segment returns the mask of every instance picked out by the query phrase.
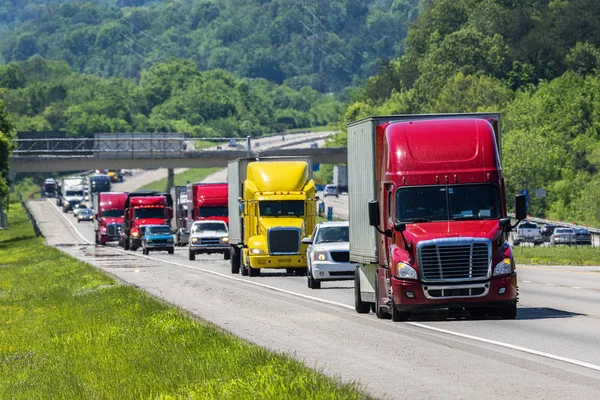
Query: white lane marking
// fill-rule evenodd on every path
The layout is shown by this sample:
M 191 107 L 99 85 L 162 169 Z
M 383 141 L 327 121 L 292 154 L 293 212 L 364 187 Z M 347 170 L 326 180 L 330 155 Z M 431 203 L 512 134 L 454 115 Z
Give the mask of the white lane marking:
M 536 350 L 484 338 L 461 333 L 414 322 L 404 322 L 403 324 L 409 325 L 436 332 L 502 347 L 546 358 L 571 364 L 585 368 L 600 371 L 600 366 L 593 364 Z M 274 291 L 318 302 L 335 306 L 354 311 L 354 307 L 341 303 L 311 296 L 275 287 L 249 280 L 243 279 L 213 271 L 197 267 L 187 265 L 150 256 L 134 253 L 118 248 L 110 248 L 127 254 L 145 258 L 210 274 L 235 281 L 260 287 Z M 68 220 L 64 214 L 60 214 L 70 223 L 73 228 L 77 231 L 76 227 Z M 80 235 L 86 242 L 87 240 Z
M 530 283 L 533 281 L 526 280 L 522 280 L 521 283 Z
M 88 244 L 92 244 L 92 242 L 91 242 L 84 237 L 78 230 L 72 222 L 72 221 L 67 218 L 65 214 L 61 212 L 58 208 L 54 207 L 53 206 L 52 202 L 50 199 L 46 199 L 51 205 L 51 207 L 63 217 L 71 226 L 75 232 L 82 240 Z
M 572 289 L 582 289 L 582 287 L 572 287 Z
M 556 284 L 552 283 L 546 283 L 547 286 L 556 286 Z

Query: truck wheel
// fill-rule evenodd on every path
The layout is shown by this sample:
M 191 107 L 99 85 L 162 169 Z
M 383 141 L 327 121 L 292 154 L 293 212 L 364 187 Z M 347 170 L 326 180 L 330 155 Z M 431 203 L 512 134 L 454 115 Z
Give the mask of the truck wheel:
M 123 246 L 124 250 L 129 250 L 129 238 L 127 237 L 126 236 L 123 240 Z
M 357 313 L 366 314 L 370 312 L 371 307 L 371 303 L 367 302 L 364 302 L 361 300 L 360 283 L 359 267 L 356 268 L 355 277 L 354 297 L 355 299 L 355 309 Z
M 407 321 L 410 316 L 410 312 L 397 310 L 396 306 L 392 301 L 392 320 L 395 322 L 403 322 Z
M 147 249 L 143 248 L 142 251 L 142 252 L 144 255 L 148 255 L 148 253 Z
M 472 317 L 476 319 L 482 319 L 486 317 L 488 309 L 484 307 L 477 307 L 469 308 L 471 307 L 465 309 L 468 311 L 471 316 Z
M 305 268 L 295 268 L 293 272 L 295 276 L 306 276 L 307 274 L 307 269 Z
M 189 252 L 189 260 L 194 261 L 195 259 L 195 253 L 194 253 L 190 251 Z
M 168 249 L 168 254 L 174 254 L 174 247 L 172 247 Z
M 223 254 L 224 260 L 229 260 L 231 257 L 230 250 L 225 250 L 225 252 Z
M 375 295 L 376 299 L 374 305 L 375 303 L 375 313 L 378 319 L 389 319 L 392 317 L 390 313 L 386 311 L 383 310 L 380 306 L 379 301 L 380 297 L 379 290 L 379 273 L 377 272 L 375 284 Z
M 260 269 L 258 268 L 251 268 L 249 265 L 248 268 L 248 275 L 251 277 L 256 277 L 260 275 Z
M 517 308 L 516 301 L 515 303 L 509 306 L 503 307 L 497 310 L 497 314 L 499 315 L 501 319 L 509 320 L 513 320 L 516 319 L 517 313 Z
M 240 268 L 240 253 L 238 248 L 233 246 L 231 247 L 230 248 L 230 252 L 231 258 L 230 256 L 231 266 L 231 273 L 234 274 L 239 274 Z
M 311 289 L 320 289 L 321 287 L 321 282 L 313 278 L 312 273 L 308 272 L 307 275 L 308 287 Z

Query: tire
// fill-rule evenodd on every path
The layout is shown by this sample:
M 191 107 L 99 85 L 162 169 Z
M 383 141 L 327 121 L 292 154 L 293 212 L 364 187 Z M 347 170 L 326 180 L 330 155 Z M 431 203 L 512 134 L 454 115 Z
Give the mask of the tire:
M 80 223 L 81 222 L 78 218 L 77 222 Z
M 472 308 L 467 308 L 466 310 L 468 311 L 472 318 L 478 319 L 482 319 L 486 317 L 488 312 L 487 308 L 478 307 L 474 307 Z
M 248 266 L 247 268 L 248 270 L 248 276 L 253 277 L 261 276 L 260 275 L 260 268 L 252 268 Z
M 354 295 L 355 301 L 355 312 L 362 314 L 369 314 L 371 307 L 371 303 L 367 302 L 363 302 L 361 299 L 360 290 L 360 280 L 359 267 L 356 268 L 355 277 Z
M 515 303 L 509 306 L 504 307 L 497 309 L 497 313 L 501 319 L 506 320 L 512 320 L 516 319 L 517 313 L 517 308 L 516 301 Z
M 172 247 L 168 249 L 168 254 L 174 254 L 174 247 Z
M 380 295 L 379 294 L 379 285 L 378 281 L 379 281 L 378 273 L 377 272 L 377 277 L 375 283 L 375 290 L 376 300 L 374 304 L 375 306 L 375 313 L 378 319 L 391 319 L 392 316 L 389 312 L 385 311 L 380 307 L 379 302 Z
M 392 321 L 397 322 L 403 322 L 407 321 L 410 316 L 410 312 L 397 310 L 397 309 L 394 303 L 392 301 Z
M 321 282 L 313 278 L 312 273 L 308 272 L 307 271 L 307 275 L 308 287 L 311 289 L 320 289 L 321 287 Z
M 148 255 L 149 253 L 147 249 L 145 248 L 143 248 L 142 251 L 144 255 Z
M 224 260 L 230 260 L 231 256 L 230 250 L 226 250 L 223 254 L 223 256 Z
M 189 260 L 194 261 L 195 259 L 195 253 L 194 253 L 190 251 L 189 252 L 188 256 L 189 255 L 188 259 L 189 257 Z
M 123 240 L 123 246 L 124 250 L 129 250 L 129 238 L 127 237 L 126 236 Z
M 230 253 L 231 257 L 230 256 L 231 266 L 231 273 L 234 274 L 239 274 L 240 270 L 240 252 L 238 248 L 231 245 L 230 249 Z
M 295 276 L 306 276 L 307 274 L 307 269 L 303 268 L 295 268 L 293 272 Z

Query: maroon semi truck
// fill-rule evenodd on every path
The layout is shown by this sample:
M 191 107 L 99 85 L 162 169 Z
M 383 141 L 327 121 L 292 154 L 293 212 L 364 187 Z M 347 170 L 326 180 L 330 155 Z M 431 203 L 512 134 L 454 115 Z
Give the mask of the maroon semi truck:
M 506 211 L 505 190 L 500 161 L 501 138 L 500 115 L 496 113 L 479 114 L 415 115 L 373 117 L 348 124 L 348 161 L 350 228 L 350 260 L 359 264 L 355 277 L 355 310 L 360 313 L 374 311 L 379 318 L 390 318 L 396 321 L 406 321 L 415 310 L 441 309 L 465 310 L 478 317 L 494 315 L 508 320 L 516 318 L 517 290 L 517 274 L 511 248 L 506 236 L 513 227 Z M 516 195 L 516 219 L 526 218 L 526 205 L 524 195 Z
M 125 202 L 128 196 L 127 192 L 101 192 L 93 194 L 94 219 L 95 241 L 96 244 L 104 245 L 108 242 L 115 241 L 119 241 L 121 233 L 123 227 Z
M 171 195 L 166 193 L 151 191 L 141 191 L 129 193 L 124 205 L 124 216 L 123 231 L 121 241 L 125 250 L 129 250 L 136 251 L 141 245 L 142 231 L 144 225 L 166 225 L 171 226 L 171 220 L 173 216 L 173 201 Z

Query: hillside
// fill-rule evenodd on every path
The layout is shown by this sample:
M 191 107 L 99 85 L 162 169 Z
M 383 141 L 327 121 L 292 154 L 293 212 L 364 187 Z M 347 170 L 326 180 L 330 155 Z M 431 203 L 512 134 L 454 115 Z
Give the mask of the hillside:
M 221 0 L 187 0 L 165 1 L 130 0 L 97 0 L 91 3 L 65 0 L 9 0 L 0 5 L 0 51 L 5 63 L 24 61 L 37 54 L 47 58 L 66 61 L 76 72 L 118 77 L 137 78 L 142 70 L 173 57 L 193 60 L 201 70 L 224 69 L 239 77 L 262 78 L 298 89 L 309 86 L 321 92 L 336 92 L 375 73 L 381 60 L 392 59 L 402 55 L 409 22 L 416 18 L 419 0 Z

